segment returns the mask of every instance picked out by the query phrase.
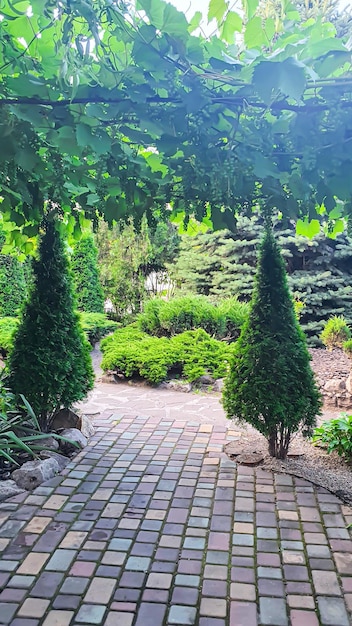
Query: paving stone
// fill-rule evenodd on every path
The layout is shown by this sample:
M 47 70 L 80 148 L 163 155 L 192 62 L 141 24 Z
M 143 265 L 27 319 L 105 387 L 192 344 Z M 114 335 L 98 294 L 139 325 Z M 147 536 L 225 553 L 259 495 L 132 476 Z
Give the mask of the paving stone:
M 180 605 L 172 605 L 170 609 L 168 618 L 167 622 L 168 624 L 187 625 L 192 625 L 196 624 L 196 617 L 197 613 L 196 608 Z
M 9 624 L 11 621 L 18 607 L 18 605 L 17 604 L 0 602 L 0 615 L 1 623 L 5 624 Z
M 49 600 L 46 600 L 38 598 L 27 598 L 22 605 L 18 612 L 18 615 L 21 616 L 36 618 L 41 618 L 45 613 L 50 604 Z
M 348 615 L 346 611 L 345 605 L 342 599 L 330 597 L 318 597 L 317 600 L 318 606 L 320 613 L 320 618 L 322 626 L 349 626 L 350 622 Z
M 313 611 L 297 610 L 292 610 L 290 614 L 291 626 L 320 626 L 318 618 Z
M 85 625 L 90 624 L 94 624 L 98 625 L 102 624 L 106 608 L 104 605 L 99 605 L 83 604 L 79 610 L 78 614 L 75 617 L 75 621 L 79 623 L 83 623 Z
M 260 604 L 260 617 L 262 625 L 275 626 L 288 626 L 288 621 L 285 601 L 283 599 L 275 598 L 260 598 L 259 602 Z

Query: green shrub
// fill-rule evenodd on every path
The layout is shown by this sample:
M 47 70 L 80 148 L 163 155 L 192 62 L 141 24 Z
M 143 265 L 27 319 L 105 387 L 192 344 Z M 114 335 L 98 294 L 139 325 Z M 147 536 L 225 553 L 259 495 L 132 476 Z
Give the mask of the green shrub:
M 101 345 L 103 356 L 102 366 L 103 370 L 112 370 L 122 374 L 128 378 L 136 376 L 141 376 L 151 383 L 160 383 L 170 375 L 179 375 L 192 382 L 201 376 L 208 373 L 216 378 L 224 376 L 226 372 L 231 349 L 228 345 L 212 338 L 204 330 L 187 331 L 171 338 L 150 336 L 137 328 L 134 324 L 118 330 L 113 335 L 102 340 Z
M 144 308 L 144 312 L 138 315 L 137 322 L 139 327 L 142 331 L 155 336 L 162 336 L 166 332 L 162 329 L 160 319 L 160 310 L 168 304 L 160 298 L 153 298 L 145 303 Z
M 104 313 L 104 297 L 99 275 L 98 266 L 98 251 L 94 244 L 93 235 L 85 236 L 76 243 L 72 256 L 71 263 L 76 294 L 78 309 L 87 313 Z
M 310 435 L 315 424 L 315 416 L 320 412 L 321 404 L 320 395 L 314 380 L 314 376 L 309 364 L 309 356 L 304 335 L 300 328 L 294 311 L 293 302 L 288 289 L 283 259 L 268 224 L 261 246 L 257 272 L 249 317 L 234 348 L 234 354 L 229 373 L 225 381 L 223 397 L 224 406 L 229 418 L 235 417 L 252 425 L 267 438 L 271 455 L 278 458 L 286 457 L 292 433 L 301 428 L 303 434 Z
M 348 415 L 347 413 L 342 413 L 339 417 L 325 422 L 319 427 L 315 428 L 312 439 L 312 442 L 316 445 L 320 445 L 326 447 L 328 452 L 336 451 L 339 456 L 345 457 L 347 461 L 352 461 L 352 415 Z
M 342 348 L 343 344 L 350 338 L 351 334 L 346 322 L 345 318 L 342 316 L 333 316 L 327 321 L 321 334 L 321 339 L 325 346 L 330 350 L 337 347 Z
M 21 393 L 26 397 L 38 418 L 42 431 L 50 430 L 50 426 L 56 412 L 62 407 L 68 408 L 75 402 L 84 398 L 87 392 L 93 387 L 94 377 L 90 355 L 90 347 L 78 322 L 78 316 L 75 312 L 75 300 L 73 294 L 71 275 L 63 241 L 54 222 L 47 222 L 39 247 L 39 258 L 33 262 L 33 285 L 29 299 L 26 303 L 19 326 L 15 334 L 13 348 L 8 358 L 9 386 L 18 399 Z
M 8 255 L 0 254 L 0 316 L 6 317 L 11 316 L 17 316 L 27 295 L 27 289 L 24 271 L 23 264 L 18 261 L 16 257 Z M 0 251 L 5 241 L 5 236 L 0 226 Z
M 86 335 L 88 340 L 92 346 L 102 338 L 106 335 L 116 330 L 119 325 L 117 322 L 108 319 L 106 315 L 101 313 L 94 313 L 80 312 L 79 315 L 80 323 Z
M 12 348 L 13 344 L 13 340 L 14 334 L 17 328 L 19 323 L 19 319 L 15 317 L 4 317 L 0 319 L 0 353 L 2 357 L 6 357 Z
M 345 341 L 342 346 L 344 351 L 348 357 L 348 358 L 352 359 L 352 339 L 348 339 L 350 340 Z
M 218 312 L 224 317 L 225 333 L 226 339 L 230 341 L 237 339 L 240 334 L 242 326 L 248 318 L 249 312 L 249 303 L 245 302 L 240 302 L 236 296 L 220 300 L 218 307 Z
M 186 296 L 178 298 L 174 298 L 168 301 L 156 298 L 146 303 L 144 312 L 138 318 L 138 323 L 140 328 L 145 331 L 156 336 L 172 336 L 183 332 L 187 330 L 194 330 L 200 327 L 209 334 L 220 338 L 224 336 L 225 332 L 225 321 L 224 316 L 221 311 L 204 296 Z

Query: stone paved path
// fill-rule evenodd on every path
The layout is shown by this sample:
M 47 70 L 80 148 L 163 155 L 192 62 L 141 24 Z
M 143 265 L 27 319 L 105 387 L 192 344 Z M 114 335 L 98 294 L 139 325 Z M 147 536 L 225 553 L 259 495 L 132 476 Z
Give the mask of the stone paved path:
M 89 446 L 74 459 L 64 473 L 30 494 L 24 494 L 0 504 L 0 624 L 15 626 L 76 626 L 93 625 L 116 626 L 319 626 L 349 626 L 352 622 L 352 544 L 347 527 L 352 521 L 352 511 L 331 494 L 304 481 L 287 476 L 237 466 L 221 453 L 225 437 L 232 434 L 223 426 L 154 417 L 110 416 L 104 413 L 96 422 L 98 429 Z

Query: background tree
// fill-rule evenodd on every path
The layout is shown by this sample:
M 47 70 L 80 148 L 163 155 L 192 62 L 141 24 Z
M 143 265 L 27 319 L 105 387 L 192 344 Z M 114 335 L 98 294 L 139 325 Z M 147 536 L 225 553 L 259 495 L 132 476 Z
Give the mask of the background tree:
M 332 315 L 344 315 L 348 323 L 352 323 L 352 239 L 345 233 L 340 233 L 333 239 L 321 233 L 310 239 L 295 233 L 295 224 L 280 220 L 275 223 L 274 234 L 281 248 L 287 270 L 289 287 L 296 298 L 304 303 L 300 319 L 300 323 L 308 338 L 311 345 L 320 345 L 319 337 L 324 324 Z M 251 297 L 254 282 L 257 252 L 263 231 L 262 220 L 254 217 L 238 219 L 236 232 L 224 231 L 202 233 L 194 237 L 183 236 L 178 261 L 170 271 L 172 276 L 183 291 L 213 295 L 219 297 L 237 295 L 241 300 L 248 301 Z
M 32 406 L 44 431 L 49 430 L 54 415 L 61 407 L 69 407 L 75 402 L 82 399 L 93 386 L 94 376 L 90 356 L 90 347 L 78 322 L 78 317 L 75 312 L 76 304 L 73 294 L 72 280 L 62 238 L 54 222 L 46 221 L 39 248 L 38 259 L 33 261 L 33 284 L 29 299 L 24 308 L 22 318 L 14 339 L 14 345 L 8 360 L 9 386 L 16 395 L 23 394 Z
M 100 280 L 98 268 L 98 252 L 92 235 L 85 235 L 75 244 L 71 260 L 76 297 L 78 305 L 78 310 L 94 313 L 104 313 L 104 296 Z
M 98 249 L 98 260 L 102 284 L 105 297 L 111 301 L 116 319 L 121 320 L 131 319 L 141 310 L 142 302 L 146 296 L 145 279 L 143 269 L 151 254 L 151 244 L 145 219 L 143 221 L 140 231 L 136 230 L 132 218 L 125 223 L 114 224 L 111 230 L 106 222 L 100 222 L 96 238 Z
M 228 418 L 235 417 L 252 425 L 268 439 L 270 455 L 282 459 L 286 457 L 292 433 L 301 428 L 304 434 L 310 435 L 315 424 L 315 417 L 320 412 L 321 404 L 319 392 L 314 380 L 314 376 L 309 364 L 309 355 L 302 330 L 300 328 L 294 312 L 293 302 L 288 289 L 283 259 L 270 227 L 267 226 L 261 247 L 256 278 L 249 317 L 234 348 L 234 355 L 224 387 L 223 402 Z
M 27 288 L 23 266 L 14 255 L 0 254 L 0 316 L 17 316 L 27 295 Z M 0 229 L 0 251 L 5 242 L 5 233 Z

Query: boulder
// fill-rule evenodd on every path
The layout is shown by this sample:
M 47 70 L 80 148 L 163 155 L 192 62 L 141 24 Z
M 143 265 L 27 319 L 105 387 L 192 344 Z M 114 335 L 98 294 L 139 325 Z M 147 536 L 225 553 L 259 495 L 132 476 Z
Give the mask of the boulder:
M 346 389 L 346 385 L 344 380 L 339 378 L 333 378 L 331 379 L 326 381 L 324 387 L 324 391 L 331 392 L 340 392 L 345 389 Z
M 43 482 L 51 479 L 60 471 L 60 467 L 57 461 L 53 458 L 48 458 L 44 459 L 38 459 L 24 463 L 20 468 L 15 470 L 12 474 L 12 477 L 18 487 L 25 490 L 33 490 Z
M 69 429 L 73 428 L 76 429 L 80 429 L 81 425 L 81 417 L 68 408 L 63 408 L 58 411 L 55 416 L 52 423 L 51 428 L 52 431 L 59 431 L 63 429 Z
M 52 450 L 58 450 L 59 448 L 59 443 L 57 439 L 53 437 L 49 436 L 44 439 L 44 438 L 38 442 L 38 445 L 42 446 L 47 449 Z
M 21 493 L 25 490 L 18 487 L 14 480 L 2 480 L 4 481 L 0 481 L 0 502 Z
M 202 385 L 207 385 L 205 386 L 213 385 L 215 382 L 214 378 L 213 378 L 209 375 L 201 375 L 197 381 L 197 383 L 198 383 Z
M 76 428 L 71 428 L 63 430 L 60 435 L 69 441 L 64 441 L 60 439 L 60 449 L 63 454 L 71 454 L 77 452 L 83 448 L 87 445 L 87 438 L 83 435 L 81 431 Z
M 71 460 L 68 457 L 51 450 L 42 450 L 40 454 L 41 459 L 52 458 L 58 463 L 61 472 Z
M 222 392 L 224 384 L 224 379 L 217 379 L 214 383 L 213 387 L 213 391 L 216 392 Z
M 351 371 L 347 379 L 345 385 L 346 383 L 346 388 L 349 393 L 352 394 L 352 386 Z
M 172 380 L 168 382 L 168 387 L 170 390 L 184 392 L 184 393 L 188 393 L 192 391 L 192 384 L 190 383 L 179 382 L 178 380 Z
M 88 439 L 94 435 L 95 433 L 95 429 L 92 423 L 90 418 L 86 415 L 82 415 L 81 420 L 81 433 Z
M 112 371 L 107 371 L 100 377 L 99 381 L 103 383 L 117 383 L 118 381 L 118 380 L 115 375 Z

